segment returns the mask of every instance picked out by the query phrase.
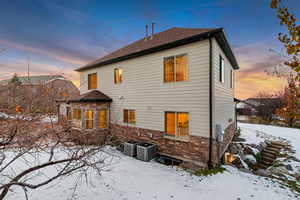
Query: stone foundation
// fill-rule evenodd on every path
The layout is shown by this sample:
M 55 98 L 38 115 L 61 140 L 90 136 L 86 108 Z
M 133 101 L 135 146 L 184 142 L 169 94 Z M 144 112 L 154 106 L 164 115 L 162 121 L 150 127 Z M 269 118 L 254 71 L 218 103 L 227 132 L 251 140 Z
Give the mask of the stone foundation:
M 162 131 L 151 130 L 147 129 L 131 127 L 127 126 L 123 126 L 115 124 L 110 125 L 111 134 L 115 135 L 120 140 L 123 142 L 131 140 L 143 141 L 153 143 L 157 145 L 159 153 L 167 155 L 183 160 L 185 165 L 189 168 L 195 168 L 195 166 L 203 168 L 207 168 L 207 163 L 209 159 L 209 138 L 197 136 L 191 136 L 187 139 L 185 139 L 166 137 Z M 218 165 L 220 163 L 220 159 L 233 137 L 235 129 L 235 123 L 232 123 L 226 128 L 224 136 L 224 140 L 222 143 L 218 143 L 213 139 L 213 161 L 214 165 Z

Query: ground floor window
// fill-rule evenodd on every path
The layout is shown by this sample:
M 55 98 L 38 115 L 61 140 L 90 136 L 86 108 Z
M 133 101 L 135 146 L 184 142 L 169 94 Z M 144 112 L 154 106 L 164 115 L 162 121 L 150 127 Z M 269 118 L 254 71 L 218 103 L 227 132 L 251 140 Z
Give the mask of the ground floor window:
M 73 116 L 73 119 L 80 120 L 81 120 L 81 109 L 73 109 L 73 114 L 72 112 Z
M 102 109 L 98 111 L 98 127 L 101 128 L 107 128 L 107 120 L 108 116 L 107 118 L 108 113 L 107 109 Z
M 185 112 L 165 112 L 165 133 L 170 136 L 179 137 L 185 137 L 189 135 L 189 113 Z
M 135 124 L 135 110 L 125 109 L 123 111 L 123 121 L 124 123 L 128 123 Z
M 94 117 L 94 113 L 92 109 L 88 109 L 87 111 L 86 109 L 86 115 L 85 119 L 86 123 L 86 129 L 93 129 Z

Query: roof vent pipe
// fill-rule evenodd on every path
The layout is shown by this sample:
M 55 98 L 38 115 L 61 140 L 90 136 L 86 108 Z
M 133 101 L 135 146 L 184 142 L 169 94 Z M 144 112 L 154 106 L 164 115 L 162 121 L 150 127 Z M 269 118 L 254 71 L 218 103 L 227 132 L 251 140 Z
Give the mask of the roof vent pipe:
M 154 32 L 154 23 L 152 23 L 152 27 L 151 40 L 153 38 Z
M 147 40 L 148 36 L 148 25 L 146 25 L 146 35 L 145 40 Z

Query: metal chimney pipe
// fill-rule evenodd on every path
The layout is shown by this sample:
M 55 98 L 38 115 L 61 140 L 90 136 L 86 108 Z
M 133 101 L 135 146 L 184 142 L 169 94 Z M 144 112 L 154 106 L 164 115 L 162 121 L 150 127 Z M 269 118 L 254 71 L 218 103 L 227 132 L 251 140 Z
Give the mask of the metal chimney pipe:
M 146 37 L 145 37 L 147 40 L 148 36 L 148 25 L 146 25 Z
M 154 24 L 156 23 L 152 23 L 152 31 L 151 38 L 153 38 L 154 32 Z

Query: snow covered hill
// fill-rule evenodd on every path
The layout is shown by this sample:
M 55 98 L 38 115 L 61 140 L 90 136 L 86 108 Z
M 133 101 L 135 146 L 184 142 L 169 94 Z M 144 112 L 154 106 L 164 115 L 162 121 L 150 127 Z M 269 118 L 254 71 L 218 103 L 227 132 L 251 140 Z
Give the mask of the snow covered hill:
M 266 178 L 242 172 L 230 166 L 225 166 L 226 171 L 212 176 L 204 177 L 199 177 L 182 170 L 163 165 L 153 162 L 144 162 L 125 156 L 112 148 L 108 150 L 115 155 L 111 165 L 107 167 L 101 176 L 94 174 L 90 174 L 90 182 L 87 183 L 83 182 L 77 186 L 77 191 L 73 193 L 74 182 L 78 182 L 75 175 L 68 177 L 60 181 L 40 189 L 29 191 L 29 199 L 33 199 L 37 200 L 70 199 L 73 195 L 73 199 L 86 200 L 84 199 L 95 200 L 101 199 L 106 200 L 170 200 L 186 200 L 184 199 L 207 200 L 252 200 L 256 199 L 261 200 L 265 199 L 280 200 L 285 200 L 300 199 L 298 196 L 287 188 L 283 188 L 280 184 L 273 180 Z M 270 126 L 246 124 L 239 124 L 242 130 L 242 136 L 251 142 L 256 143 L 260 142 L 264 137 L 272 135 L 285 138 L 291 142 L 297 151 L 297 156 L 299 159 L 300 147 L 300 131 L 296 129 L 283 128 Z M 21 199 L 25 199 L 22 190 L 17 189 L 14 193 L 10 193 L 8 200 Z

